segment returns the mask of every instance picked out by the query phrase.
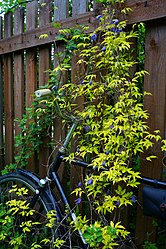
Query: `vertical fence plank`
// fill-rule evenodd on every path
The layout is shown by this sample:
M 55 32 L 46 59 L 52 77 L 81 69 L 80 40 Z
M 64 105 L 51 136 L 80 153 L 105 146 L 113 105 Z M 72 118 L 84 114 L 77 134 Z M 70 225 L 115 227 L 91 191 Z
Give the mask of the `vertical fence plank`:
M 11 54 L 8 54 L 4 56 L 4 106 L 5 126 L 5 163 L 8 164 L 12 162 L 14 153 L 13 147 L 14 141 L 14 135 L 13 114 L 13 59 Z M 12 34 L 12 13 L 6 13 L 4 19 L 4 37 L 7 38 L 11 36 Z
M 66 0 L 54 0 L 54 21 L 57 22 L 59 21 L 67 18 L 69 13 L 68 12 L 68 1 Z M 60 117 L 58 117 L 55 119 L 54 130 L 54 139 L 56 143 L 56 150 L 57 150 L 65 135 L 65 127 L 62 123 L 62 121 Z M 65 190 L 67 189 L 67 172 L 66 168 L 62 167 L 65 165 L 63 163 L 63 166 L 59 169 L 58 173 L 59 175 Z M 54 53 L 56 54 L 64 51 L 64 46 L 60 44 L 55 44 L 55 48 Z M 67 75 L 65 72 L 63 76 L 60 80 L 63 84 L 67 82 Z M 54 63 L 55 68 L 57 66 L 59 62 L 56 56 L 55 55 Z
M 68 15 L 69 5 L 67 0 L 54 0 L 54 21 L 57 22 L 61 20 L 66 19 L 66 18 Z
M 2 170 L 4 166 L 4 146 L 3 129 L 3 105 L 4 107 L 3 102 L 3 59 L 1 55 L 0 58 L 0 170 Z M 3 38 L 2 33 L 3 35 L 2 29 L 3 31 L 3 24 L 2 17 L 0 17 L 0 38 L 1 40 Z
M 51 46 L 49 45 L 45 45 L 41 47 L 40 46 L 39 53 L 39 86 L 42 86 L 48 83 L 49 75 L 48 71 L 50 68 L 50 64 Z M 51 22 L 51 15 L 52 11 L 51 0 L 40 0 L 40 8 L 39 23 L 40 27 L 44 26 L 47 24 Z
M 145 77 L 144 90 L 148 92 L 152 93 L 152 96 L 146 96 L 144 101 L 145 109 L 147 109 L 150 115 L 149 119 L 148 124 L 151 130 L 159 129 L 161 131 L 161 135 L 164 139 L 164 135 L 166 127 L 166 108 L 165 110 L 166 104 L 166 61 L 165 59 L 166 49 L 165 45 L 166 41 L 166 26 L 164 20 L 158 20 L 154 21 L 147 25 L 147 31 L 145 47 L 145 69 L 151 74 Z M 162 168 L 163 170 L 162 161 L 163 153 L 160 148 L 161 144 L 156 142 L 155 145 L 151 151 L 149 151 L 143 155 L 141 173 L 145 176 L 152 177 L 155 179 L 162 178 Z M 152 233 L 154 226 L 152 225 L 153 219 L 146 217 L 142 216 L 142 210 L 138 209 L 137 220 L 138 220 L 137 225 L 136 237 L 138 237 L 139 244 L 148 238 L 146 238 L 147 233 L 152 234 L 150 241 L 155 241 L 155 233 Z M 158 157 L 151 162 L 144 161 L 146 155 L 148 156 L 152 154 Z
M 21 120 L 24 110 L 24 52 L 22 51 L 18 51 L 18 52 L 14 54 L 14 117 L 16 118 L 20 118 Z M 22 7 L 20 8 L 15 9 L 14 14 L 14 35 L 17 35 L 23 33 L 24 29 L 24 10 Z M 19 128 L 17 122 L 15 122 L 15 135 L 17 136 L 21 131 L 20 126 Z
M 27 49 L 26 54 L 26 107 L 29 107 L 31 104 L 33 100 L 32 94 L 33 94 L 36 88 L 36 76 L 37 72 L 36 68 L 37 60 L 36 56 L 37 56 L 36 52 L 36 48 L 30 48 L 32 49 Z M 28 31 L 36 28 L 37 26 L 37 15 L 38 7 L 37 0 L 34 1 L 29 3 L 27 3 L 26 18 L 26 31 Z
M 79 60 L 79 55 L 77 54 L 73 54 L 72 61 L 72 62 L 71 80 L 75 83 L 78 82 L 80 74 L 84 75 L 84 67 L 77 64 L 78 58 Z M 75 17 L 80 14 L 86 13 L 88 5 L 88 1 L 86 0 L 80 1 L 82 0 L 73 0 L 72 5 L 72 16 Z M 71 166 L 71 174 L 70 172 L 71 186 L 70 184 L 71 191 L 73 191 L 77 185 L 79 181 L 81 181 L 83 173 L 83 169 L 80 168 L 76 169 L 75 166 Z M 79 97 L 76 101 L 79 107 L 80 112 L 83 107 L 84 101 L 84 97 Z M 73 141 L 72 144 L 73 150 L 75 151 L 77 145 L 75 141 Z M 72 199 L 72 203 L 74 203 L 75 196 L 73 195 Z
M 26 88 L 25 86 L 26 92 L 26 107 L 30 107 L 31 104 L 33 100 L 33 95 L 36 88 L 37 74 L 37 55 L 36 48 L 31 48 L 26 50 Z M 26 31 L 28 31 L 36 28 L 37 26 L 37 22 L 38 4 L 37 0 L 34 1 L 26 4 Z M 32 171 L 38 171 L 38 170 L 35 166 L 35 158 L 33 155 L 29 160 L 29 169 Z
M 39 50 L 39 86 L 42 86 L 49 82 L 49 75 L 48 70 L 50 69 L 51 63 L 51 45 L 49 44 L 50 45 L 45 45 L 40 47 Z M 39 24 L 40 26 L 41 27 L 51 22 L 52 6 L 52 1 L 50 0 L 40 0 Z M 49 147 L 48 149 L 49 136 L 47 137 L 45 137 L 43 141 L 45 143 L 41 146 L 40 150 L 39 165 L 39 170 L 40 176 L 44 177 L 46 174 L 48 169 L 47 167 L 47 163 L 49 156 Z
M 72 3 L 72 16 L 74 17 L 79 15 L 80 14 L 86 13 L 88 9 L 88 0 L 73 0 Z

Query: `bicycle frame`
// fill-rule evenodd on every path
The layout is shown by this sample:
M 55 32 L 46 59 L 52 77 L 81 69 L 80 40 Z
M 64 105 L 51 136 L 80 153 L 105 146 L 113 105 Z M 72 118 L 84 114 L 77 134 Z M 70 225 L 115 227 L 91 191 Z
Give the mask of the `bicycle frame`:
M 69 211 L 69 214 L 74 222 L 76 221 L 76 216 L 75 214 L 70 207 L 70 205 L 65 194 L 65 192 L 62 185 L 58 175 L 57 172 L 61 164 L 64 160 L 66 156 L 67 146 L 68 146 L 70 142 L 74 132 L 78 125 L 79 121 L 80 120 L 70 115 L 66 115 L 62 114 L 57 102 L 55 100 L 55 106 L 60 116 L 63 118 L 70 120 L 72 124 L 66 137 L 62 145 L 59 149 L 59 150 L 50 167 L 48 174 L 45 178 L 40 180 L 39 187 L 39 193 L 36 192 L 36 197 L 35 195 L 32 201 L 32 202 L 36 200 L 38 197 L 40 193 L 45 187 L 49 181 L 55 183 L 56 187 L 65 206 L 67 206 Z M 154 179 L 142 176 L 140 180 L 141 183 L 145 184 L 152 185 L 155 187 L 166 188 L 166 182 L 164 182 Z M 88 168 L 89 164 L 85 162 L 80 160 L 74 159 L 71 163 L 79 167 Z M 84 248 L 88 248 L 88 245 L 84 239 L 80 230 L 79 232 L 80 236 L 84 245 Z
M 65 158 L 67 147 L 70 142 L 74 132 L 78 124 L 79 120 L 74 118 L 72 118 L 73 122 L 69 131 L 62 145 L 59 149 L 56 156 L 51 165 L 49 170 L 48 175 L 45 179 L 41 179 L 40 181 L 41 183 L 41 180 L 44 180 L 44 185 L 40 187 L 42 187 L 43 188 L 47 182 L 47 180 L 51 181 L 51 182 L 55 183 L 57 189 L 59 193 L 64 205 L 68 208 L 69 214 L 73 221 L 76 222 L 76 216 L 74 212 L 73 212 L 71 208 L 60 180 L 57 172 L 62 162 Z M 88 163 L 78 160 L 74 160 L 72 163 L 80 167 L 88 168 Z M 85 249 L 89 248 L 88 247 L 88 245 L 83 237 L 82 232 L 80 231 L 78 231 L 81 239 L 83 243 Z

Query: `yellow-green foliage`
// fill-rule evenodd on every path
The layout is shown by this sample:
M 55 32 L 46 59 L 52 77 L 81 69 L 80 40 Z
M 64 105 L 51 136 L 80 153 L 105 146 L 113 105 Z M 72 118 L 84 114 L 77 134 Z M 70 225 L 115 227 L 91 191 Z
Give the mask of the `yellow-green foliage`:
M 54 242 L 53 240 L 52 233 L 50 229 L 54 229 L 53 228 L 56 222 L 56 213 L 54 209 L 42 216 L 42 220 L 37 221 L 34 217 L 38 217 L 39 220 L 40 215 L 34 210 L 29 207 L 28 201 L 26 201 L 26 197 L 28 194 L 28 190 L 22 187 L 21 189 L 18 185 L 13 185 L 12 189 L 8 192 L 14 197 L 5 204 L 0 204 L 0 247 L 5 249 L 10 247 L 12 249 L 16 249 L 29 248 L 33 249 L 38 248 L 43 248 L 43 246 L 48 246 L 45 248 L 59 248 L 65 242 L 57 237 Z
M 59 84 L 58 80 L 62 78 L 58 75 L 63 75 L 70 66 L 72 55 L 78 56 L 78 69 L 80 67 L 80 74 L 78 70 L 73 84 L 69 76 L 68 84 L 63 84 L 60 90 L 55 91 L 55 97 L 61 99 L 61 107 L 72 111 L 81 118 L 82 122 L 75 133 L 79 137 L 76 152 L 71 153 L 69 158 L 76 156 L 84 159 L 91 158 L 91 164 L 95 171 L 87 175 L 85 181 L 74 192 L 78 198 L 77 205 L 83 200 L 89 200 L 90 213 L 97 212 L 97 222 L 93 222 L 93 216 L 89 220 L 80 216 L 76 225 L 76 229 L 81 229 L 85 238 L 93 248 L 112 248 L 117 244 L 121 237 L 126 237 L 128 233 L 123 226 L 120 225 L 120 213 L 122 208 L 137 202 L 136 198 L 133 193 L 133 188 L 137 187 L 139 183 L 140 174 L 134 170 L 134 166 L 133 161 L 142 153 L 153 146 L 153 143 L 161 139 L 159 131 L 155 131 L 150 135 L 147 123 L 148 115 L 147 111 L 143 109 L 142 99 L 147 93 L 141 93 L 138 86 L 139 81 L 147 72 L 143 70 L 135 72 L 133 68 L 137 63 L 133 59 L 132 41 L 138 36 L 135 24 L 131 30 L 127 31 L 126 21 L 121 21 L 116 18 L 118 12 L 127 13 L 129 9 L 115 9 L 107 3 L 114 3 L 118 1 L 100 1 L 106 4 L 106 8 L 101 15 L 97 16 L 98 28 L 91 34 L 86 34 L 87 29 L 80 27 L 73 29 L 62 30 L 61 35 L 56 38 L 66 42 L 66 50 L 63 56 L 64 60 L 55 68 L 51 74 L 58 89 Z M 152 160 L 156 156 L 150 156 L 146 160 Z M 85 103 L 79 102 L 83 95 Z M 62 97 L 62 92 L 66 94 Z M 81 103 L 83 108 L 80 108 Z

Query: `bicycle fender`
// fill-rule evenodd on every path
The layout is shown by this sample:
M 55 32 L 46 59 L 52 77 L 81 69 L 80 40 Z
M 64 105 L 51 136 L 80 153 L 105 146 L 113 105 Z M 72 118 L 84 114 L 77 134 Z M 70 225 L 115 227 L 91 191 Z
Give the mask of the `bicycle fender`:
M 32 181 L 35 185 L 36 183 L 36 187 L 39 186 L 39 183 L 41 179 L 41 177 L 40 177 L 36 174 L 26 169 L 24 169 L 18 168 L 16 171 L 17 174 L 20 175 L 21 175 Z M 45 186 L 43 190 L 43 193 L 45 193 L 52 203 L 57 203 L 58 203 L 57 199 L 53 192 L 51 192 L 49 187 L 47 186 Z M 58 208 L 61 212 L 61 208 L 58 207 Z M 56 204 L 57 207 L 58 204 Z
M 32 181 L 38 185 L 41 178 L 38 178 L 40 177 L 36 174 L 28 170 L 23 169 L 19 168 L 20 169 L 16 169 L 16 173 L 24 176 Z
M 43 190 L 43 194 L 45 194 L 50 203 L 51 206 L 52 204 L 52 209 L 56 209 L 58 213 L 57 216 L 58 214 L 58 220 L 61 220 L 62 218 L 62 211 L 61 206 L 60 206 L 57 198 L 53 192 L 52 192 L 48 186 L 46 186 Z M 41 178 L 36 174 L 30 171 L 25 169 L 20 169 L 20 168 L 16 170 L 16 173 L 19 175 L 21 175 L 32 181 L 32 182 L 36 184 L 36 187 L 40 185 L 39 184 Z

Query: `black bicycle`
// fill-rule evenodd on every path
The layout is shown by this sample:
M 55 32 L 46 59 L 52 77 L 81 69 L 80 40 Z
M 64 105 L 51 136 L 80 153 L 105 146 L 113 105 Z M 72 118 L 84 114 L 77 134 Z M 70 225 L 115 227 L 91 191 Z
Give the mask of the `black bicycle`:
M 0 189 L 1 193 L 0 200 L 1 205 L 0 219 L 2 219 L 4 214 L 8 213 L 8 208 L 12 209 L 12 214 L 14 214 L 14 220 L 9 223 L 15 227 L 15 236 L 17 239 L 17 234 L 21 228 L 28 232 L 28 227 L 32 228 L 31 229 L 30 235 L 23 239 L 24 235 L 18 236 L 19 240 L 24 239 L 25 248 L 33 244 L 33 239 L 35 244 L 36 236 L 38 241 L 44 240 L 42 248 L 80 248 L 84 249 L 89 247 L 85 240 L 81 231 L 73 231 L 69 225 L 71 221 L 76 222 L 76 216 L 68 201 L 61 182 L 58 176 L 57 172 L 65 158 L 67 149 L 66 149 L 70 142 L 74 132 L 79 122 L 79 119 L 71 115 L 61 112 L 60 108 L 57 101 L 55 101 L 55 107 L 58 114 L 60 116 L 64 119 L 70 121 L 71 126 L 65 139 L 62 145 L 59 149 L 51 165 L 46 177 L 42 179 L 34 173 L 24 169 L 17 169 L 15 173 L 11 173 L 1 176 L 0 177 Z M 146 184 L 158 186 L 156 187 L 166 188 L 166 183 L 161 181 L 157 181 L 153 179 L 142 177 L 141 181 Z M 89 163 L 75 159 L 71 163 L 77 166 L 87 168 Z M 47 94 L 51 94 L 51 90 L 47 89 L 44 89 L 36 91 L 36 95 L 38 98 Z M 1 248 L 6 248 L 1 243 Z M 55 186 L 56 188 L 56 192 L 54 192 Z

